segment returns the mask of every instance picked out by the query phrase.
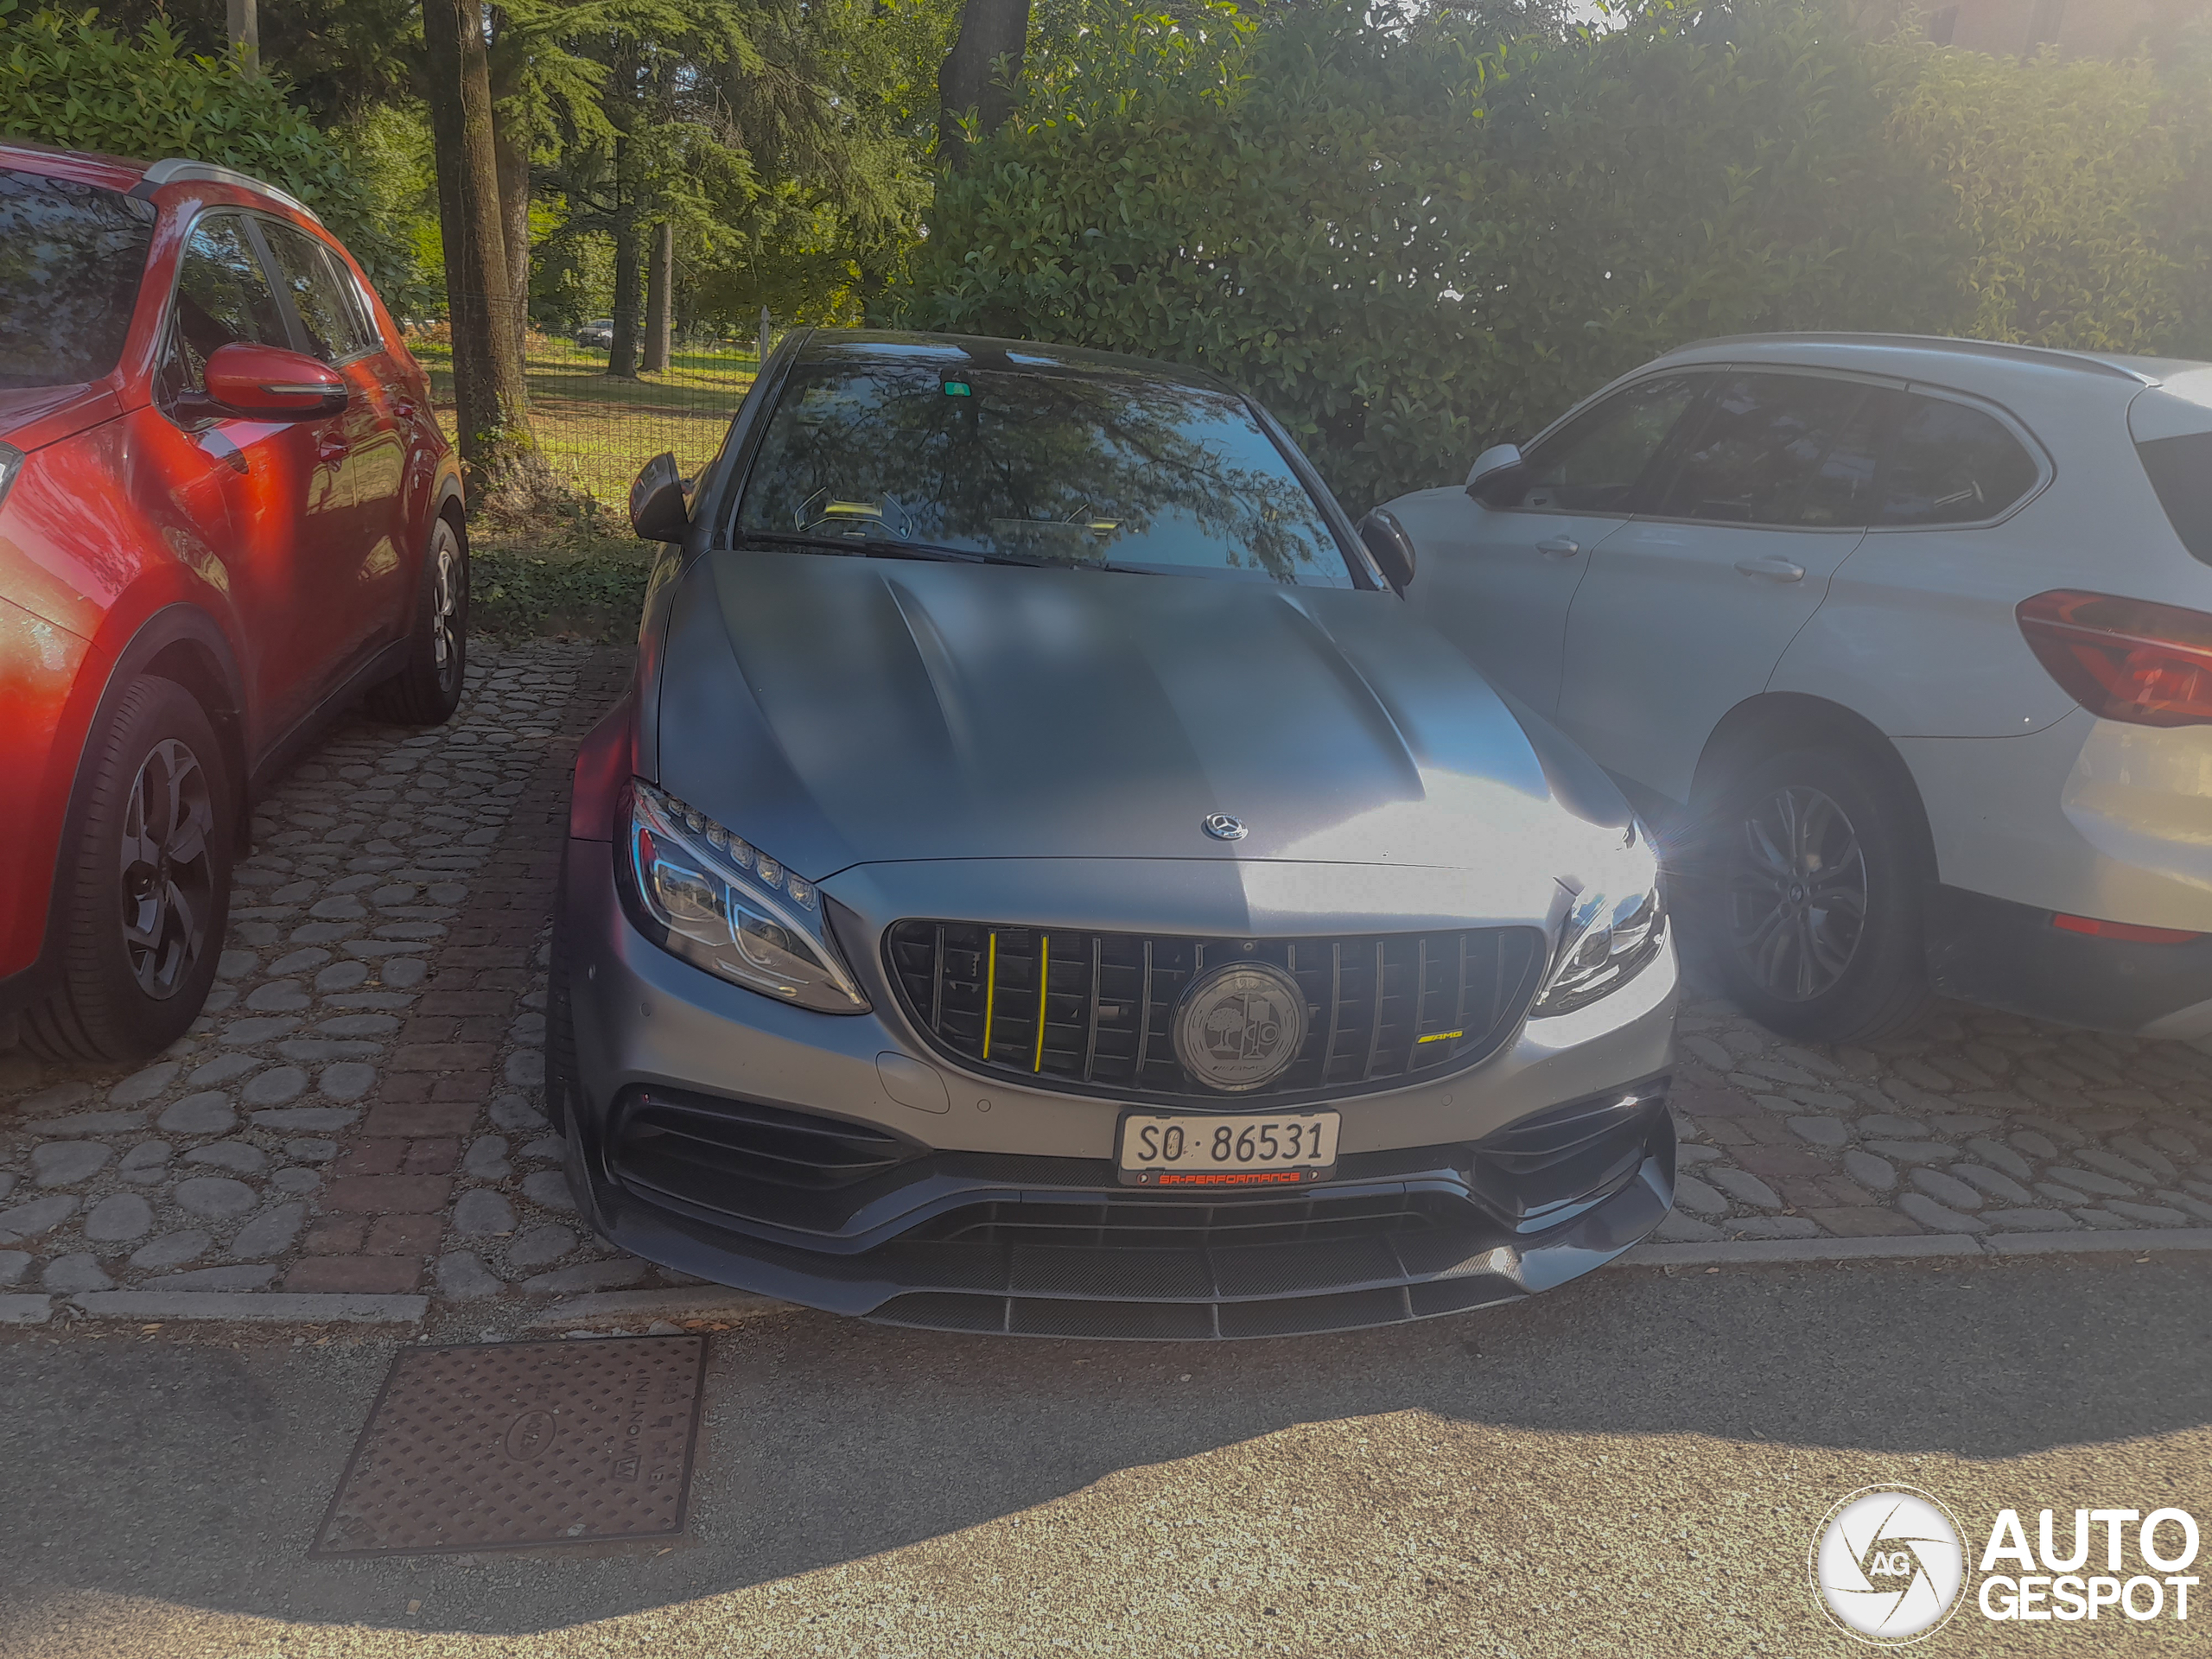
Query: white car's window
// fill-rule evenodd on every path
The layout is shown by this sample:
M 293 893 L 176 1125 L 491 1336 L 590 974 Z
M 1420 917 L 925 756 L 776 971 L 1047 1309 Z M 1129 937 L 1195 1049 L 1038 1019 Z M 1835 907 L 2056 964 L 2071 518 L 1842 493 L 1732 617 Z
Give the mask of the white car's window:
M 1819 376 L 1739 372 L 1721 378 L 1695 417 L 1694 434 L 1681 447 L 1669 477 L 1648 511 L 1656 517 L 1762 526 L 1836 525 L 1838 508 L 1852 505 L 1851 480 L 1861 474 L 1872 480 L 1871 432 L 1853 421 L 1872 394 L 1863 383 Z M 1834 478 L 1823 477 L 1825 466 L 1847 431 L 1859 456 L 1844 455 Z M 1828 516 L 1809 519 L 1805 515 L 1816 483 L 1821 484 L 1816 512 Z
M 1963 404 L 1915 395 L 1909 403 L 1884 480 L 1884 502 L 1877 523 L 1885 525 L 1934 525 L 1980 522 L 1996 517 L 2032 489 L 2038 477 L 2037 465 L 2020 442 L 1992 415 Z
M 1531 449 L 1529 460 L 1529 481 L 1519 499 L 1493 500 L 1493 505 L 1534 510 L 1622 515 L 1633 512 L 1638 487 L 1666 441 L 1694 403 L 1707 375 L 1675 374 L 1656 377 L 1628 386 L 1586 411 Z
M 1878 502 L 1876 489 L 1878 466 L 1904 400 L 1900 392 L 1877 389 L 1861 402 L 1806 484 L 1791 523 L 1807 528 L 1858 528 L 1870 524 Z
M 2174 529 L 2191 554 L 2199 560 L 2212 565 L 2212 431 L 2139 442 L 2137 452 Z

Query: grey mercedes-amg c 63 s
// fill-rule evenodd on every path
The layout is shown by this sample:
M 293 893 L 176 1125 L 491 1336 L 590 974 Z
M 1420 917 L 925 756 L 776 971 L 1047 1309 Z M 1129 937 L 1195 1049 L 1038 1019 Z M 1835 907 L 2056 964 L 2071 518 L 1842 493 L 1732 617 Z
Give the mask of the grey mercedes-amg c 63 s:
M 1219 1338 L 1342 1330 L 1460 1311 L 1541 1290 L 1594 1268 L 1650 1233 L 1672 1202 L 1675 1141 L 1665 1099 L 1678 981 L 1649 847 L 1605 775 L 1533 715 L 1512 705 L 1402 602 L 1412 554 L 1385 518 L 1354 527 L 1281 429 L 1237 391 L 1199 372 L 1072 349 L 954 337 L 813 332 L 777 351 L 695 487 L 661 457 L 632 492 L 639 534 L 664 543 L 649 587 L 636 681 L 580 755 L 549 995 L 548 1093 L 584 1214 L 619 1245 L 674 1268 L 823 1308 L 911 1326 L 1061 1337 Z

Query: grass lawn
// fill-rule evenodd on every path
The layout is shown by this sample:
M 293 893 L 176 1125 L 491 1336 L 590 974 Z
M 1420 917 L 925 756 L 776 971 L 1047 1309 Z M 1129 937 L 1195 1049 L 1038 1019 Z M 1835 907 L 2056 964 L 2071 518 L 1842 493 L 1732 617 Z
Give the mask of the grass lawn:
M 677 353 L 667 372 L 625 380 L 606 375 L 606 353 L 533 334 L 524 365 L 532 421 L 541 449 L 552 468 L 619 512 L 638 471 L 653 454 L 672 451 L 682 473 L 692 475 L 711 458 L 758 368 L 753 352 Z M 410 346 L 430 374 L 439 416 L 450 438 L 455 435 L 450 346 L 412 340 Z

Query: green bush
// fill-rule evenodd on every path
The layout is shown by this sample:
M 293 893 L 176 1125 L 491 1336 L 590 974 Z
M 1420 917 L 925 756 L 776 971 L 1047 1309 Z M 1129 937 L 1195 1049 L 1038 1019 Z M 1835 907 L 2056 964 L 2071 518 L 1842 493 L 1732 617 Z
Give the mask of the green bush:
M 651 549 L 637 541 L 605 539 L 571 544 L 547 544 L 522 542 L 475 545 L 471 551 L 471 629 L 504 638 L 556 634 L 623 642 L 634 637 L 652 567 Z
M 1071 0 L 1033 60 L 1022 113 L 939 191 L 928 238 L 890 314 L 913 325 L 1077 342 L 1207 366 L 1247 386 L 1290 425 L 1353 505 L 1458 475 L 1484 442 L 1527 435 L 1609 377 L 1689 339 L 1783 328 L 1898 329 L 2142 350 L 2205 349 L 2205 73 L 2162 80 L 2148 65 L 2005 63 L 1931 47 L 1867 41 L 1821 5 L 1784 0 L 1687 10 L 1657 0 L 1609 31 L 1499 47 L 1446 8 L 1402 30 L 1373 29 L 1353 1 L 1243 14 L 1224 3 L 1174 16 L 1114 13 L 1099 0 Z
M 281 188 L 311 207 L 362 264 L 381 289 L 405 284 L 413 278 L 412 252 L 377 222 L 358 188 L 346 148 L 288 102 L 280 82 L 245 73 L 235 60 L 187 54 L 165 20 L 157 18 L 135 40 L 99 27 L 95 14 L 42 11 L 15 17 L 18 0 L 0 0 L 0 135 L 143 159 L 182 156 L 235 168 Z

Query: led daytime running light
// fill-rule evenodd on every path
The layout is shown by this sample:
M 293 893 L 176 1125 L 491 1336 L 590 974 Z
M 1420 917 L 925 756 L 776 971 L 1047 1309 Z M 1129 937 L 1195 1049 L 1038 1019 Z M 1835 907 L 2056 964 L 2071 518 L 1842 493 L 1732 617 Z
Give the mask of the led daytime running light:
M 1632 823 L 1605 876 L 1588 883 L 1578 896 L 1544 985 L 1530 1011 L 1532 1018 L 1561 1015 L 1585 1007 L 1625 985 L 1659 956 L 1666 939 L 1667 918 L 1648 836 Z
M 869 1006 L 826 932 L 819 893 L 813 885 L 700 811 L 643 780 L 632 780 L 625 804 L 625 846 L 618 861 L 623 898 L 633 920 L 661 947 L 717 976 L 777 999 L 827 1013 L 863 1013 Z

